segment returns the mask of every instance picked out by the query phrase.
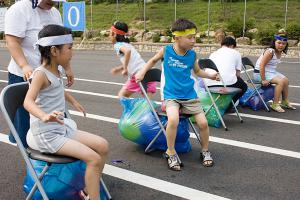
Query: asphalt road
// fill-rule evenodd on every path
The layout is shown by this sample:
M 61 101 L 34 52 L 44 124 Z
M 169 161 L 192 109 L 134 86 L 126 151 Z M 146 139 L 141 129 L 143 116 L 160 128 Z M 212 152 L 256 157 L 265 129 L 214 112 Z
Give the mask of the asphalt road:
M 182 171 L 178 173 L 167 169 L 166 161 L 162 157 L 162 152 L 157 151 L 145 156 L 142 148 L 135 144 L 122 138 L 119 134 L 116 122 L 122 114 L 122 108 L 116 96 L 121 84 L 125 82 L 125 77 L 117 76 L 112 76 L 109 72 L 112 67 L 120 64 L 113 51 L 75 51 L 72 62 L 73 71 L 77 79 L 71 89 L 78 91 L 71 94 L 86 108 L 87 113 L 94 114 L 85 118 L 77 115 L 72 116 L 80 129 L 102 136 L 110 142 L 110 151 L 104 174 L 104 179 L 112 195 L 115 200 L 141 199 L 146 200 L 155 199 L 166 200 L 187 199 L 186 193 L 193 194 L 191 199 L 223 199 L 221 198 L 252 200 L 264 199 L 273 200 L 295 200 L 300 199 L 300 83 L 299 75 L 300 71 L 299 63 L 284 63 L 280 65 L 279 70 L 290 79 L 290 101 L 296 104 L 297 110 L 281 114 L 273 112 L 259 111 L 253 111 L 248 108 L 239 108 L 244 120 L 242 125 L 234 115 L 225 115 L 224 120 L 230 130 L 226 132 L 221 128 L 210 128 L 211 141 L 210 148 L 215 160 L 215 166 L 211 168 L 204 168 L 201 164 L 199 158 L 200 148 L 195 138 L 191 138 L 192 151 L 180 156 L 185 165 Z M 25 171 L 24 163 L 17 148 L 13 145 L 1 142 L 0 147 L 0 200 L 6 200 L 25 199 L 25 193 L 21 190 Z M 9 61 L 9 55 L 6 49 L 0 49 L 0 88 L 5 88 L 7 77 L 6 67 Z M 1 116 L 0 132 L 4 134 L 8 132 L 7 126 Z M 148 59 L 153 53 L 143 53 L 143 58 Z M 124 161 L 116 164 L 111 161 L 116 159 Z M 285 61 L 297 61 L 297 58 Z M 82 92 L 91 92 L 87 94 Z

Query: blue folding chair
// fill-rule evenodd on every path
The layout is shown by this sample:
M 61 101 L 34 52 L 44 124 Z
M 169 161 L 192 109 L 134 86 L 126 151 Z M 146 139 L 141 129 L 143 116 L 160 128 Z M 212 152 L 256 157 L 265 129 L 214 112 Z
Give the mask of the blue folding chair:
M 49 200 L 44 188 L 41 183 L 43 177 L 52 164 L 66 164 L 78 161 L 76 158 L 51 154 L 42 153 L 29 147 L 25 150 L 24 145 L 21 140 L 18 133 L 15 128 L 13 122 L 17 109 L 22 106 L 27 92 L 29 87 L 28 83 L 24 82 L 22 83 L 18 83 L 9 85 L 4 88 L 1 93 L 0 98 L 0 107 L 3 115 L 16 141 L 18 149 L 19 149 L 24 160 L 35 182 L 35 184 L 28 195 L 26 200 L 30 200 L 38 188 L 44 200 Z M 30 159 L 47 162 L 39 177 L 34 169 Z M 112 198 L 103 180 L 101 178 L 100 182 L 104 189 L 108 198 L 112 200 Z M 69 115 L 67 111 L 67 116 Z
M 248 72 L 247 71 L 248 66 L 249 68 L 254 70 L 255 68 L 255 67 L 251 60 L 247 57 L 243 57 L 242 59 L 243 69 L 247 77 L 247 82 L 251 84 L 252 88 L 254 89 L 252 93 L 250 95 L 245 101 L 245 103 L 251 99 L 254 95 L 258 95 L 259 98 L 262 102 L 266 110 L 269 112 L 270 110 L 267 104 L 260 93 L 259 90 L 262 86 L 261 82 L 258 82 L 251 78 Z
M 150 82 L 160 82 L 161 80 L 161 70 L 156 68 L 153 68 L 148 71 L 145 75 L 144 79 L 140 82 L 139 83 L 142 93 L 146 99 L 154 115 L 156 120 L 159 124 L 160 130 L 155 136 L 145 149 L 145 153 L 150 153 L 151 149 L 152 146 L 161 134 L 162 132 L 166 137 L 166 130 L 165 128 L 167 124 L 163 124 L 160 119 L 159 116 L 167 116 L 165 112 L 161 111 L 160 107 L 156 109 L 153 106 L 147 94 L 147 83 Z M 179 117 L 182 118 L 187 118 L 190 125 L 198 141 L 200 142 L 200 139 L 199 134 L 190 119 L 192 115 L 184 114 L 180 114 Z M 179 162 L 181 163 L 180 159 Z

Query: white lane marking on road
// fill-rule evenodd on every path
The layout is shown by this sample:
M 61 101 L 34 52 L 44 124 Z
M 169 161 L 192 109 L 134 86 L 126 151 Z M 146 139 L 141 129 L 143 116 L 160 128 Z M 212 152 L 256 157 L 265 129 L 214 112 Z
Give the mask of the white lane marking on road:
M 121 83 L 114 82 L 104 81 L 90 79 L 78 78 L 73 78 L 76 80 L 85 82 L 100 83 L 114 85 L 118 85 L 122 86 L 125 84 Z M 296 88 L 300 88 L 300 86 L 293 85 L 289 85 L 289 87 Z M 9 71 L 5 70 L 0 70 L 0 72 L 4 72 L 6 73 Z M 0 82 L 2 82 L 5 80 L 0 80 Z M 251 71 L 252 69 L 248 70 L 246 71 Z M 160 89 L 160 87 L 157 87 L 157 89 Z M 242 71 L 241 73 L 243 73 Z
M 8 138 L 8 135 L 1 133 L 0 134 L 0 141 L 11 145 L 18 146 L 15 144 L 10 142 Z
M 263 116 L 247 114 L 243 113 L 240 113 L 241 116 L 244 117 L 256 119 L 260 119 L 264 120 L 277 122 L 286 123 L 297 125 L 300 125 L 300 121 L 291 120 L 276 118 Z M 109 98 L 118 99 L 118 96 L 114 95 L 113 95 L 98 93 L 83 91 L 77 90 L 67 89 L 65 90 L 74 93 L 84 94 L 96 96 L 105 97 Z M 291 103 L 291 104 L 296 106 L 300 106 L 300 104 L 298 103 Z M 0 82 L 5 82 L 4 80 L 0 80 Z M 161 104 L 161 102 L 157 102 L 155 103 Z M 231 115 L 236 115 L 234 114 L 228 114 Z
M 227 139 L 211 136 L 210 137 L 210 141 L 222 144 L 248 149 L 279 155 L 289 157 L 300 159 L 300 153 L 298 152 L 292 151 L 276 148 L 260 145 L 259 145 L 243 142 Z M 91 114 L 87 113 L 87 118 L 89 118 L 107 122 L 114 123 L 119 123 L 119 119 L 108 117 Z M 72 110 L 69 110 L 70 114 L 77 116 L 84 116 L 80 112 Z M 190 133 L 192 138 L 196 138 L 197 137 L 193 134 L 195 133 Z
M 196 200 L 205 200 L 209 199 L 216 200 L 229 200 L 226 198 L 198 190 L 181 185 L 159 179 L 139 173 L 131 171 L 110 165 L 106 164 L 104 168 L 103 173 L 126 181 L 146 187 L 159 191 L 175 196 L 187 199 Z M 16 145 L 8 141 L 8 136 L 0 132 L 0 141 L 8 144 L 16 146 Z
M 243 117 L 256 119 L 260 119 L 268 121 L 277 122 L 292 124 L 296 125 L 300 125 L 300 121 L 291 120 L 278 118 L 270 117 L 255 115 L 242 113 L 238 113 Z M 232 114 L 228 114 L 231 115 L 237 115 L 234 113 L 230 113 Z
M 163 192 L 171 194 L 175 196 L 181 197 L 186 199 L 197 200 L 226 200 L 227 198 L 222 197 L 214 195 L 194 189 L 190 188 L 177 184 L 165 181 L 155 178 L 134 172 L 119 168 L 114 166 L 108 165 L 106 165 L 104 169 L 104 173 L 118 178 L 144 186 Z

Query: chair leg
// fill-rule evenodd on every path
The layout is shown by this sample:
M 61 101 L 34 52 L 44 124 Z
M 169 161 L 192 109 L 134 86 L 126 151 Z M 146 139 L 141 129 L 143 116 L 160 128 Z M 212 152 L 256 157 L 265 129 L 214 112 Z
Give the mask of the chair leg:
M 255 90 L 259 97 L 262 102 L 263 102 L 264 106 L 269 113 L 270 110 L 263 98 L 256 87 L 255 86 Z
M 215 109 L 217 113 L 218 117 L 220 120 L 225 130 L 225 131 L 229 131 L 228 130 L 227 126 L 226 126 L 224 121 L 216 104 L 216 103 L 211 94 L 209 91 L 209 89 L 205 84 L 206 90 L 207 92 L 208 90 L 208 93 L 212 102 L 213 106 Z M 208 112 L 205 113 L 205 114 L 206 115 Z M 216 99 L 218 99 L 217 97 Z
M 109 200 L 112 200 L 112 196 L 111 196 L 109 191 L 106 186 L 102 178 L 100 180 L 100 184 L 101 184 Z
M 240 115 L 232 99 L 232 103 L 236 113 L 241 123 L 243 123 L 243 120 Z
M 189 118 L 188 121 L 190 125 L 193 130 L 193 131 L 196 136 L 196 137 L 200 144 L 201 144 L 200 136 L 195 127 Z
M 161 130 L 160 130 L 148 145 L 145 150 L 145 153 L 148 153 L 152 151 L 150 149 L 155 142 L 163 131 Z
M 37 189 L 38 188 L 37 183 L 35 183 L 27 197 L 26 200 L 31 200 L 34 194 Z M 51 165 L 51 163 L 47 163 L 45 167 L 43 169 L 41 173 L 38 177 L 39 180 L 41 181 L 47 171 Z
M 139 85 L 141 90 L 149 105 L 153 113 L 155 118 L 164 134 L 166 137 L 166 132 L 162 123 L 159 118 L 159 117 L 154 108 L 152 104 L 150 99 L 148 97 L 147 93 L 142 85 L 142 83 L 140 82 L 138 82 Z

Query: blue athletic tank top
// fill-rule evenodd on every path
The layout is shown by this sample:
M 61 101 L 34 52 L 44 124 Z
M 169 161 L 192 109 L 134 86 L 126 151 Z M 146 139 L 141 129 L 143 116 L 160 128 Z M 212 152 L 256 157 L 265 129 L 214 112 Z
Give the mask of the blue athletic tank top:
M 196 58 L 196 54 L 194 50 L 188 50 L 185 55 L 178 55 L 175 51 L 172 45 L 166 45 L 164 52 L 164 59 L 162 65 L 161 91 L 161 95 L 163 100 L 170 99 L 193 99 L 197 98 L 196 87 L 196 79 L 192 76 L 192 72 Z

